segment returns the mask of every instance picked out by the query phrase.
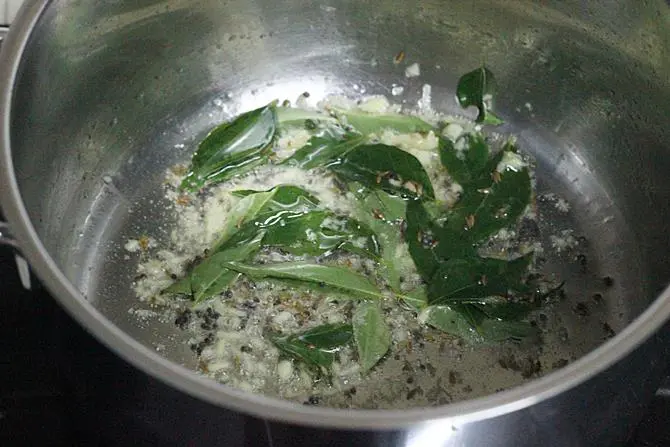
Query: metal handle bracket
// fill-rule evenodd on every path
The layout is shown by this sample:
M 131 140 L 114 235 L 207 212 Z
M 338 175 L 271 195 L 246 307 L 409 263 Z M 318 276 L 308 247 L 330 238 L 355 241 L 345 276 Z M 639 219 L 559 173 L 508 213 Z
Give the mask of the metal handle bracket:
M 29 266 L 27 262 L 20 254 L 20 248 L 16 240 L 12 237 L 8 223 L 0 221 L 0 245 L 11 247 L 15 252 L 15 257 L 18 273 L 23 287 L 27 290 L 31 290 L 31 275 Z

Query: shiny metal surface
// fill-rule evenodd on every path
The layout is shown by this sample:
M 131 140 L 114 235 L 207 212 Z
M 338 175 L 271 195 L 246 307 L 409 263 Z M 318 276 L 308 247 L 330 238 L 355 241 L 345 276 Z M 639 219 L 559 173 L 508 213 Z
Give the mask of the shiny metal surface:
M 670 14 L 664 1 L 544 1 L 424 1 L 411 3 L 394 1 L 177 1 L 93 2 L 81 0 L 47 1 L 27 1 L 2 49 L 0 112 L 2 206 L 31 265 L 62 304 L 97 337 L 135 365 L 186 392 L 211 403 L 294 424 L 364 430 L 361 439 L 392 445 L 423 445 L 423 436 L 435 445 L 612 445 L 623 440 L 659 381 L 665 351 L 663 325 L 670 313 L 670 293 L 664 290 L 670 277 L 668 222 L 670 215 L 670 133 L 667 121 L 670 110 Z M 211 382 L 178 365 L 188 359 L 176 339 L 167 361 L 149 347 L 172 332 L 170 327 L 139 328 L 128 320 L 132 268 L 115 254 L 124 238 L 166 221 L 156 193 L 166 167 L 187 157 L 193 143 L 215 122 L 278 97 L 294 99 L 306 89 L 315 101 L 328 94 L 388 93 L 394 82 L 406 86 L 406 101 L 416 103 L 423 83 L 432 84 L 435 109 L 454 112 L 453 89 L 459 74 L 485 61 L 496 69 L 502 93 L 498 106 L 510 130 L 520 135 L 524 147 L 536 156 L 545 186 L 569 197 L 577 211 L 575 224 L 589 237 L 594 260 L 593 276 L 574 286 L 586 288 L 601 275 L 610 274 L 618 278 L 610 309 L 624 329 L 618 336 L 569 366 L 523 386 L 483 398 L 437 408 L 402 411 L 343 411 L 301 406 L 236 391 Z M 409 63 L 421 63 L 421 78 L 407 79 L 391 59 L 403 49 Z M 272 433 L 299 430 L 277 422 Z M 316 440 L 327 432 L 301 428 Z M 343 444 L 350 433 L 339 431 Z M 380 434 L 376 429 L 399 430 Z
M 12 248 L 16 252 L 15 257 L 16 266 L 20 281 L 25 289 L 30 290 L 32 285 L 29 265 L 23 257 L 19 254 L 20 250 L 20 247 L 18 243 L 11 233 L 9 225 L 5 222 L 0 221 L 0 246 L 7 246 Z
M 11 234 L 10 228 L 9 224 L 4 222 L 0 222 L 0 245 L 4 245 L 9 246 L 15 248 L 19 248 L 18 244 L 14 238 Z
M 14 256 L 18 275 L 22 285 L 26 290 L 30 290 L 32 287 L 30 268 L 28 264 L 24 258 L 18 254 L 20 248 L 18 243 L 11 233 L 11 230 L 9 224 L 0 220 L 0 246 L 9 246 L 16 252 Z M 4 26 L 0 26 L 0 48 L 9 28 Z M 0 219 L 4 218 L 0 214 Z

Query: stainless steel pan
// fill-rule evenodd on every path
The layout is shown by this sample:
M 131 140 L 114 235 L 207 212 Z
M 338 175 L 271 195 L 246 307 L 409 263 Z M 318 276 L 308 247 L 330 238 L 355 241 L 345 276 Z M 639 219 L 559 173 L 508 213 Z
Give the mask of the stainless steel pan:
M 665 1 L 546 1 L 496 0 L 403 2 L 388 0 L 120 1 L 111 2 L 27 0 L 4 44 L 0 69 L 0 178 L 2 206 L 23 253 L 36 273 L 70 313 L 99 339 L 133 364 L 183 392 L 221 406 L 293 424 L 347 430 L 399 430 L 408 442 L 423 435 L 440 445 L 609 445 L 624 440 L 657 384 L 665 356 L 663 325 L 670 313 L 670 291 L 664 291 L 670 274 L 668 225 L 670 209 L 670 14 Z M 486 397 L 435 408 L 406 411 L 347 411 L 303 406 L 238 391 L 206 380 L 191 371 L 192 357 L 169 324 L 140 327 L 127 314 L 135 299 L 129 287 L 134 267 L 124 260 L 118 246 L 126 238 L 168 222 L 157 193 L 164 170 L 174 162 L 185 160 L 197 140 L 216 122 L 275 98 L 294 98 L 307 89 L 315 100 L 329 93 L 389 93 L 392 83 L 404 83 L 408 101 L 418 100 L 423 82 L 433 85 L 434 106 L 441 111 L 454 110 L 453 87 L 459 75 L 484 61 L 496 70 L 502 91 L 498 106 L 509 125 L 539 162 L 540 187 L 558 191 L 573 202 L 574 223 L 589 240 L 590 275 L 571 281 L 573 295 L 589 292 L 603 275 L 615 278 L 604 316 L 621 332 L 569 366 L 517 388 Z M 391 59 L 401 50 L 423 68 L 420 79 L 407 79 Z M 587 346 L 597 347 L 602 335 L 594 331 L 577 334 Z M 151 347 L 170 337 L 162 356 Z

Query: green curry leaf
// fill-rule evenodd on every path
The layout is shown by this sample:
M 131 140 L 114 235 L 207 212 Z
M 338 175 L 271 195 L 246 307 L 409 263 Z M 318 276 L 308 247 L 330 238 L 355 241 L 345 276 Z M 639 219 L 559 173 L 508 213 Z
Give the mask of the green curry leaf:
M 173 295 L 177 295 L 192 296 L 192 290 L 190 274 L 188 274 L 162 291 L 163 294 Z
M 503 122 L 499 118 L 491 113 L 494 96 L 497 88 L 495 78 L 492 72 L 484 66 L 463 75 L 460 79 L 457 86 L 457 98 L 461 106 L 465 108 L 472 106 L 477 107 L 479 112 L 476 121 L 481 123 L 494 124 L 500 124 Z
M 428 306 L 419 315 L 419 320 L 426 324 L 444 332 L 461 338 L 472 343 L 481 342 L 482 338 L 477 332 L 470 322 L 458 311 L 448 306 Z
M 242 198 L 231 211 L 222 230 L 219 235 L 211 251 L 216 252 L 243 242 L 255 236 L 259 229 L 259 222 L 275 222 L 282 213 L 302 213 L 316 209 L 319 203 L 318 199 L 299 187 L 291 185 L 280 185 L 266 191 L 239 190 L 232 193 Z
M 296 126 L 304 126 L 307 121 L 323 122 L 332 124 L 337 123 L 337 119 L 325 113 L 319 111 L 315 111 L 294 107 L 286 107 L 282 106 L 276 108 L 277 121 L 281 127 Z
M 342 156 L 351 150 L 362 144 L 366 141 L 366 137 L 350 133 L 346 133 L 342 135 L 334 135 L 331 133 L 322 133 L 322 134 L 311 138 L 306 145 L 299 149 L 291 156 L 282 162 L 282 164 L 294 165 L 304 169 L 311 169 L 325 165 Z
M 229 270 L 222 263 L 230 261 L 248 261 L 264 246 L 271 246 L 298 255 L 306 254 L 319 255 L 338 249 L 352 252 L 375 259 L 379 254 L 378 244 L 372 231 L 364 225 L 352 219 L 337 217 L 328 211 L 316 210 L 318 200 L 302 189 L 291 185 L 281 185 L 268 191 L 237 191 L 236 194 L 243 197 L 231 213 L 221 234 L 210 255 L 198 263 L 184 278 L 164 291 L 170 294 L 183 294 L 192 296 L 196 303 L 220 294 L 237 278 L 239 272 Z
M 193 301 L 197 304 L 209 298 L 219 295 L 224 292 L 239 275 L 237 272 L 231 271 L 222 266 L 223 262 L 247 260 L 257 252 L 260 248 L 260 241 L 257 240 L 241 247 L 217 253 L 213 255 L 194 268 L 190 275 L 190 280 L 193 296 Z
M 428 304 L 446 304 L 462 302 L 492 296 L 508 296 L 512 291 L 523 292 L 527 291 L 527 286 L 521 281 L 528 268 L 532 258 L 532 254 L 509 261 L 495 259 L 474 257 L 470 258 L 454 258 L 441 262 L 433 276 L 428 287 Z
M 283 210 L 287 209 L 296 210 L 310 210 L 315 209 L 320 202 L 317 198 L 302 188 L 292 185 L 280 185 L 266 191 L 248 190 L 237 190 L 232 192 L 233 195 L 240 197 L 245 197 L 257 194 L 274 192 L 271 198 L 260 211 L 273 210 Z
M 275 189 L 270 191 L 249 195 L 243 198 L 236 204 L 227 217 L 225 224 L 213 246 L 213 253 L 221 250 L 233 235 L 238 232 L 241 227 L 249 222 L 253 221 L 258 215 L 269 206 L 275 194 Z
M 385 223 L 396 223 L 405 218 L 407 202 L 408 201 L 399 196 L 390 194 L 380 190 L 374 189 L 365 192 L 359 197 L 357 201 L 360 205 L 360 212 L 365 215 L 371 217 L 376 221 L 381 221 Z
M 529 323 L 525 321 L 508 321 L 492 319 L 486 319 L 481 323 L 479 331 L 483 338 L 490 342 L 496 342 L 510 340 L 517 341 L 521 341 L 532 338 L 538 338 L 540 335 L 540 330 Z
M 462 258 L 471 255 L 476 246 L 500 230 L 514 225 L 525 211 L 530 202 L 532 193 L 530 175 L 525 163 L 515 151 L 514 145 L 510 145 L 487 161 L 483 169 L 483 162 L 470 163 L 460 160 L 452 154 L 447 141 L 442 147 L 443 161 L 448 169 L 463 181 L 464 190 L 459 200 L 451 210 L 442 217 L 443 225 L 434 227 L 438 244 L 434 250 L 439 259 Z
M 375 235 L 382 257 L 382 266 L 385 270 L 387 282 L 394 291 L 398 292 L 400 288 L 400 276 L 399 265 L 407 260 L 396 258 L 397 247 L 402 243 L 401 222 L 405 215 L 407 201 L 398 196 L 393 196 L 383 191 L 377 190 L 366 190 L 358 196 L 356 202 L 356 215 L 359 221 L 365 224 Z M 360 189 L 354 186 L 354 190 Z
M 490 296 L 482 298 L 473 298 L 460 301 L 475 306 L 489 318 L 493 319 L 510 321 L 517 320 L 521 320 L 527 317 L 529 313 L 540 308 L 542 303 L 541 299 L 532 300 L 526 300 L 514 301 L 507 297 L 503 296 Z
M 524 167 L 517 171 L 506 169 L 502 174 L 496 170 L 491 171 L 496 180 L 489 180 L 480 183 L 479 188 L 469 188 L 464 191 L 460 199 L 447 216 L 447 220 L 441 233 L 439 251 L 440 255 L 446 258 L 461 255 L 464 246 L 473 246 L 484 241 L 501 229 L 507 228 L 516 223 L 529 205 L 531 197 L 531 183 L 528 169 Z M 457 242 L 454 238 L 461 238 Z
M 493 112 L 489 109 L 487 112 L 485 117 L 482 123 L 487 125 L 498 126 L 504 124 L 504 121 Z
M 408 293 L 404 294 L 397 294 L 398 298 L 400 299 L 414 310 L 421 311 L 427 307 L 427 298 L 426 291 L 424 286 L 421 286 Z
M 469 308 L 464 309 L 450 306 L 441 305 L 439 306 L 430 306 L 423 310 L 419 317 L 420 321 L 446 333 L 459 337 L 471 343 L 492 343 L 510 340 L 518 341 L 539 336 L 539 330 L 526 321 L 504 321 L 487 318 L 475 309 Z
M 484 175 L 488 175 L 490 180 L 490 172 L 484 173 L 489 161 L 489 147 L 481 134 L 469 134 L 462 137 L 466 139 L 467 147 L 461 151 L 456 150 L 455 145 L 451 140 L 441 137 L 439 140 L 439 151 L 442 164 L 454 181 L 460 184 L 465 188 L 472 182 L 479 179 Z
M 308 254 L 317 255 L 324 253 L 337 247 L 343 241 L 328 239 L 321 230 L 322 225 L 329 213 L 325 211 L 314 211 L 306 213 L 283 213 L 280 219 L 276 219 L 267 225 L 267 232 L 263 240 L 263 245 L 279 248 L 296 255 Z
M 339 348 L 347 344 L 351 339 L 353 335 L 351 324 L 327 324 L 325 325 L 319 326 L 296 335 L 297 339 L 305 343 L 313 345 L 318 349 L 329 350 Z
M 227 289 L 240 273 L 225 268 L 224 263 L 232 261 L 243 261 L 249 259 L 260 249 L 262 234 L 244 244 L 214 254 L 204 259 L 198 264 L 183 278 L 164 291 L 169 294 L 187 295 L 191 297 L 195 304 L 219 295 Z
M 442 260 L 438 254 L 437 249 L 440 245 L 441 241 L 439 240 L 441 228 L 432 219 L 430 215 L 419 201 L 411 201 L 407 203 L 406 219 L 405 240 L 407 241 L 410 254 L 413 260 L 418 272 L 425 281 L 430 281 L 439 267 Z M 451 243 L 456 244 L 460 239 L 456 239 Z
M 419 118 L 411 115 L 391 114 L 383 115 L 354 110 L 348 110 L 334 109 L 333 111 L 342 123 L 351 127 L 361 134 L 365 136 L 372 134 L 380 135 L 385 130 L 392 130 L 401 133 L 427 133 L 433 130 L 433 126 Z
M 379 304 L 375 302 L 362 301 L 357 304 L 352 320 L 354 336 L 358 350 L 359 360 L 363 373 L 373 368 L 387 352 L 391 344 L 391 336 L 390 331 L 385 321 Z
M 182 189 L 193 191 L 197 190 L 206 185 L 220 182 L 255 168 L 267 161 L 276 132 L 276 121 L 275 104 L 270 105 L 242 114 L 232 121 L 220 125 L 211 131 L 207 137 L 200 143 L 197 150 L 193 156 L 189 170 L 181 185 Z
M 385 223 L 381 221 L 377 221 L 370 227 L 374 232 L 380 247 L 381 253 L 382 268 L 384 269 L 386 280 L 393 291 L 399 292 L 401 285 L 401 265 L 408 260 L 405 259 L 398 259 L 397 254 L 398 247 L 402 242 L 402 238 L 400 224 Z
M 288 214 L 292 216 L 302 216 L 305 211 L 316 208 L 318 200 L 302 189 L 291 185 L 280 185 L 268 191 L 237 191 L 236 194 L 242 198 L 233 209 L 228 217 L 225 225 L 212 249 L 211 254 L 193 267 L 185 277 L 166 289 L 164 293 L 192 296 L 196 303 L 220 294 L 239 274 L 221 267 L 222 261 L 242 261 L 250 259 L 261 247 L 273 220 L 278 221 L 277 215 Z M 259 221 L 265 224 L 260 226 Z
M 289 262 L 263 265 L 257 266 L 245 264 L 238 262 L 225 263 L 224 267 L 257 279 L 268 278 L 295 280 L 311 283 L 321 284 L 347 292 L 362 299 L 380 299 L 383 295 L 379 289 L 365 277 L 345 268 L 305 262 Z
M 327 368 L 331 366 L 338 351 L 350 342 L 353 336 L 353 330 L 351 324 L 327 324 L 310 329 L 301 333 L 296 334 L 270 337 L 272 341 L 279 350 L 288 355 L 300 361 L 302 361 L 312 366 L 323 368 Z
M 303 213 L 287 213 L 279 219 L 269 223 L 259 223 L 258 228 L 265 228 L 266 232 L 262 245 L 279 248 L 296 255 L 320 255 L 338 249 L 357 253 L 367 257 L 376 258 L 379 253 L 375 236 L 368 228 L 354 220 L 342 217 L 338 217 L 327 211 L 320 210 Z
M 399 194 L 430 199 L 434 199 L 434 193 L 432 185 L 427 173 L 419 161 L 411 154 L 396 147 L 381 144 L 359 146 L 347 153 L 341 158 L 328 166 L 332 171 L 345 180 L 358 182 L 369 188 L 375 189 L 381 189 L 392 194 Z

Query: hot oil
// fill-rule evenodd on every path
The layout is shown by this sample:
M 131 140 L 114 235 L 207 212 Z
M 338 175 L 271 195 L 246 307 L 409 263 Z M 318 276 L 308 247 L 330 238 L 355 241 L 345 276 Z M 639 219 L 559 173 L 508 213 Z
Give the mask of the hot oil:
M 174 134 L 174 151 L 161 162 L 164 168 L 139 191 L 124 191 L 123 174 L 103 182 L 111 192 L 100 197 L 103 202 L 112 203 L 122 196 L 128 205 L 113 208 L 114 228 L 90 225 L 84 239 L 105 229 L 112 242 L 104 248 L 105 257 L 87 261 L 94 274 L 80 280 L 89 296 L 96 297 L 97 306 L 129 333 L 173 360 L 235 386 L 308 403 L 338 407 L 377 408 L 401 408 L 442 404 L 486 395 L 521 384 L 562 367 L 595 348 L 623 327 L 633 316 L 630 305 L 642 291 L 633 269 L 623 271 L 621 264 L 623 253 L 634 262 L 635 250 L 629 247 L 622 251 L 619 241 L 628 239 L 628 229 L 594 176 L 571 150 L 560 148 L 534 134 L 520 132 L 520 147 L 537 159 L 537 216 L 544 254 L 543 272 L 563 283 L 563 299 L 534 314 L 532 318 L 542 332 L 542 343 L 473 345 L 418 323 L 412 312 L 404 311 L 402 321 L 407 333 L 406 340 L 393 346 L 387 355 L 368 376 L 350 374 L 336 384 L 322 378 L 310 392 L 290 384 L 305 379 L 305 372 L 294 364 L 290 381 L 277 380 L 277 357 L 267 345 L 250 346 L 249 340 L 236 340 L 239 375 L 244 376 L 256 369 L 273 378 L 258 385 L 223 377 L 196 357 L 199 349 L 214 348 L 215 340 L 208 340 L 209 335 L 246 324 L 242 315 L 229 315 L 217 309 L 216 327 L 203 321 L 213 315 L 203 309 L 199 315 L 193 312 L 182 330 L 174 322 L 184 322 L 184 313 L 191 303 L 180 301 L 167 303 L 137 302 L 133 288 L 137 281 L 136 264 L 154 255 L 155 251 L 131 256 L 121 249 L 128 239 L 150 234 L 160 248 L 170 247 L 170 234 L 176 224 L 175 212 L 181 204 L 166 200 L 163 187 L 164 172 L 192 146 L 181 143 L 185 131 Z M 253 290 L 244 291 L 242 287 L 237 300 L 253 299 Z M 349 312 L 345 307 L 333 307 L 330 312 Z M 559 244 L 552 237 L 570 240 Z M 131 172 L 142 167 L 138 167 L 126 167 Z

